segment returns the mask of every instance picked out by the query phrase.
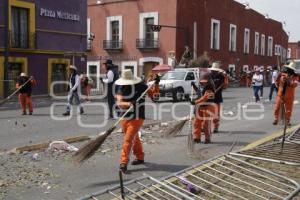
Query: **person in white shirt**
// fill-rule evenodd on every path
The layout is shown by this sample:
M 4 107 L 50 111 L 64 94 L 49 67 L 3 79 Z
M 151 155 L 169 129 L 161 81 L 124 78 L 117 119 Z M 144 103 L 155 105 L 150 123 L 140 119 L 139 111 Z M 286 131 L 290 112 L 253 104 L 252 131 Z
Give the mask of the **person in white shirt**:
M 254 95 L 256 100 L 256 102 L 260 101 L 260 98 L 258 94 L 259 90 L 261 90 L 261 89 L 263 85 L 263 75 L 261 74 L 259 69 L 256 69 L 255 73 L 252 78 L 253 87 L 254 91 Z
M 70 88 L 68 96 L 68 101 L 67 108 L 65 113 L 62 114 L 65 116 L 69 116 L 70 114 L 71 107 L 73 100 L 74 97 L 76 102 L 79 106 L 80 110 L 80 114 L 83 114 L 84 112 L 83 108 L 81 104 L 79 94 L 80 86 L 81 80 L 80 82 L 80 77 L 77 72 L 77 68 L 75 66 L 71 65 L 69 68 L 70 72 L 70 76 L 69 85 Z
M 107 59 L 105 63 L 103 63 L 105 67 L 107 72 L 106 76 L 108 77 L 102 81 L 106 84 L 107 84 L 107 96 L 109 111 L 109 117 L 110 119 L 114 119 L 115 118 L 114 113 L 115 100 L 114 93 L 115 93 L 114 82 L 119 78 L 117 66 L 114 65 L 111 59 Z
M 273 93 L 275 89 L 277 93 L 278 89 L 278 86 L 276 85 L 276 81 L 278 77 L 278 67 L 276 64 L 274 67 L 273 65 L 272 78 L 271 76 L 272 80 L 272 83 L 270 89 L 269 97 L 269 101 L 273 100 L 272 99 Z

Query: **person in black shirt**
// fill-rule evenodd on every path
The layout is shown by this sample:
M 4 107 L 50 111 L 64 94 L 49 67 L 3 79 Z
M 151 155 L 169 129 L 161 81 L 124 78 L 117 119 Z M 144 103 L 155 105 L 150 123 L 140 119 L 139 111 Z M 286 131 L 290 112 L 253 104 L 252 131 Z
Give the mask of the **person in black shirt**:
M 122 127 L 124 135 L 122 152 L 121 153 L 120 166 L 120 170 L 126 173 L 130 154 L 132 148 L 134 154 L 136 158 L 132 163 L 132 165 L 138 165 L 144 163 L 144 154 L 141 141 L 138 135 L 138 131 L 143 124 L 145 117 L 145 99 L 143 98 L 138 101 L 139 97 L 148 89 L 148 86 L 144 83 L 141 78 L 134 77 L 132 71 L 129 69 L 122 72 L 122 77 L 116 81 L 117 91 L 116 99 L 117 98 L 118 113 L 121 117 L 131 106 L 133 106 L 132 111 L 128 113 L 122 121 Z M 154 86 L 149 86 L 150 88 L 147 93 L 149 97 L 153 97 L 157 93 L 159 93 L 159 79 L 157 76 Z

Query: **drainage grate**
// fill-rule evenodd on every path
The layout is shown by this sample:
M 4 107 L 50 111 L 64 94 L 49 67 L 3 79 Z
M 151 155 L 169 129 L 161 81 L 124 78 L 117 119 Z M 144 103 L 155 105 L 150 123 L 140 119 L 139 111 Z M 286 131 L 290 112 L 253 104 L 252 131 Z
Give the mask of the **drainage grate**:
M 289 141 L 295 143 L 300 144 L 300 128 L 299 128 L 293 132 L 287 139 Z
M 248 159 L 238 158 L 232 155 L 225 155 L 208 161 L 171 175 L 160 180 L 147 176 L 128 182 L 124 184 L 125 200 L 168 200 L 213 199 L 229 200 L 234 199 L 272 199 L 276 200 L 285 199 L 290 199 L 299 192 L 300 186 L 296 181 L 268 170 L 267 168 L 259 167 L 249 162 Z M 80 199 L 85 200 L 91 199 L 95 200 L 99 199 L 103 200 L 108 199 L 121 199 L 120 186 L 116 187 L 99 192 Z
M 282 150 L 281 147 L 281 142 L 277 142 L 269 144 L 256 147 L 256 148 L 236 153 L 230 153 L 230 155 L 234 155 L 242 157 L 252 158 L 267 161 L 280 163 L 285 164 L 300 166 L 300 145 L 295 143 L 291 143 L 290 141 L 286 141 Z

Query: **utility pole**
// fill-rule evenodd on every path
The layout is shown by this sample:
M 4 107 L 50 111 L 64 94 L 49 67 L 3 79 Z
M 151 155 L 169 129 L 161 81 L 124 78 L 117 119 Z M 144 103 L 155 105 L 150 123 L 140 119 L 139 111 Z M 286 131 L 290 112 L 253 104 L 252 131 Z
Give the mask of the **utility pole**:
M 9 58 L 9 49 L 10 43 L 9 38 L 10 40 L 9 33 L 9 5 L 8 1 L 10 0 L 4 0 L 4 21 L 5 25 L 4 30 L 4 44 L 5 42 L 4 51 L 4 80 L 8 80 L 8 76 Z M 4 82 L 4 97 L 6 97 L 9 95 L 8 92 L 8 87 L 9 82 L 5 81 Z

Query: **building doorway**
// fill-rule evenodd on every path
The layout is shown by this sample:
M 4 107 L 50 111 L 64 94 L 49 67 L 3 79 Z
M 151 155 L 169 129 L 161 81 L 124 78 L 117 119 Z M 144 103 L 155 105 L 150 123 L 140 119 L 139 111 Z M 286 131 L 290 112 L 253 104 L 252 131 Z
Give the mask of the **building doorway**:
M 157 62 L 144 62 L 143 71 L 144 74 L 143 75 L 145 76 L 145 80 L 147 80 L 152 73 L 152 69 L 160 63 Z
M 56 95 L 61 94 L 67 92 L 67 85 L 62 83 L 61 81 L 63 81 L 67 82 L 67 65 L 65 64 L 53 63 L 51 67 L 51 83 L 58 82 L 57 84 L 54 84 L 52 93 Z
M 10 94 L 14 92 L 16 88 L 16 84 L 18 80 L 18 78 L 23 71 L 22 72 L 23 68 L 23 64 L 21 63 L 14 63 L 10 62 L 8 66 L 8 94 Z

